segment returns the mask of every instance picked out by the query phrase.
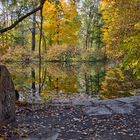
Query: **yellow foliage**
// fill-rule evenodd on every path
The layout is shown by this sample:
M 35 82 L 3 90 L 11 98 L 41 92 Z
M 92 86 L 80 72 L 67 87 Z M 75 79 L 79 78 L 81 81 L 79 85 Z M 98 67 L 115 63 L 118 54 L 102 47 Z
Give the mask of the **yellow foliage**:
M 137 35 L 138 37 L 139 33 L 140 25 L 139 21 L 140 17 L 140 6 L 139 8 L 140 1 L 138 0 L 115 0 L 103 0 L 101 4 L 102 6 L 102 10 L 103 18 L 105 22 L 105 24 L 103 28 L 104 36 L 103 34 L 103 39 L 107 48 L 106 50 L 107 52 L 108 57 L 113 58 L 118 58 L 122 56 L 125 56 L 126 52 L 127 51 L 122 49 L 124 42 L 125 41 L 129 38 L 134 36 Z M 136 40 L 136 42 L 132 42 L 134 43 L 133 48 L 135 48 L 139 45 Z M 129 47 L 130 42 L 127 43 L 125 42 L 125 46 Z
M 101 11 L 102 9 L 103 18 L 105 22 L 105 24 L 102 30 L 103 32 L 103 38 L 106 48 L 106 52 L 108 57 L 112 59 L 116 59 L 123 60 L 124 65 L 127 70 L 131 69 L 136 76 L 139 77 L 140 73 L 140 64 L 139 66 L 140 60 L 140 5 L 140 1 L 138 0 L 103 0 L 102 2 L 102 6 Z
M 78 18 L 78 14 L 76 6 L 76 2 L 72 1 L 70 1 L 60 0 L 60 3 L 52 2 L 51 2 L 48 0 L 46 0 L 43 10 L 43 14 L 45 18 L 44 24 L 43 27 L 48 40 L 48 44 L 51 45 L 55 44 L 59 45 L 66 44 L 70 45 L 74 45 L 78 43 L 78 33 L 80 26 L 80 22 Z

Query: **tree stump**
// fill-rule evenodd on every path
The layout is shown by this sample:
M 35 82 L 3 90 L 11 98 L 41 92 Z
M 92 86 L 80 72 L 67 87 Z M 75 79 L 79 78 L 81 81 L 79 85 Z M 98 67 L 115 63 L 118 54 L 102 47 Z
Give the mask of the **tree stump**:
M 10 122 L 15 120 L 15 90 L 13 82 L 9 72 L 5 66 L 4 65 L 0 65 L 0 128 L 3 124 L 4 125 Z

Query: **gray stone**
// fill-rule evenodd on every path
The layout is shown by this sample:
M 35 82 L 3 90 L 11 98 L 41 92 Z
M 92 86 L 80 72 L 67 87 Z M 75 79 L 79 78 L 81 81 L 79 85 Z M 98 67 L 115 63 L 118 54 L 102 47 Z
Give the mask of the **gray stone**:
M 14 120 L 15 118 L 15 92 L 14 85 L 11 78 L 10 74 L 7 69 L 4 65 L 0 65 L 0 125 L 1 123 L 0 127 L 4 124 L 8 123 Z
M 131 96 L 133 97 L 120 98 L 119 98 L 115 100 L 119 101 L 130 104 L 131 103 L 133 103 L 140 102 L 140 96 Z
M 90 107 L 85 108 L 85 113 L 90 116 L 98 115 L 96 116 L 101 115 L 108 115 L 112 114 L 112 111 L 109 109 L 103 106 L 98 106 L 94 107 L 90 106 Z
M 135 107 L 134 106 L 130 104 L 126 104 L 119 102 L 118 102 L 115 100 L 112 101 L 104 103 L 105 106 L 111 109 L 113 113 L 121 113 L 119 114 L 131 113 L 134 109 Z
M 85 113 L 89 115 L 107 115 L 116 113 L 119 114 L 129 114 L 133 112 L 136 107 L 140 105 L 140 96 L 134 96 L 136 97 L 131 97 L 116 99 L 102 100 L 94 102 L 93 104 L 89 106 L 84 108 Z
M 84 106 L 91 106 L 92 105 L 91 101 L 87 100 L 73 100 L 72 103 L 72 105 L 78 105 L 81 106 L 79 105 Z

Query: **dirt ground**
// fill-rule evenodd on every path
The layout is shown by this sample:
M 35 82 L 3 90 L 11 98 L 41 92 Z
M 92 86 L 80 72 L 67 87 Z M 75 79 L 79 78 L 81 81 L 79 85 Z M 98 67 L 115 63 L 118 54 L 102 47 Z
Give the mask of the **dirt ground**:
M 42 107 L 37 107 L 23 106 L 17 107 L 16 116 L 16 121 L 6 126 L 3 126 L 2 130 L 0 130 L 0 140 L 4 139 L 13 140 L 49 140 L 140 140 L 140 108 L 138 105 L 137 107 L 133 113 L 129 114 L 119 114 L 94 116 L 90 116 L 86 114 L 83 110 L 83 106 L 75 106 L 63 105 L 59 106 L 59 105 L 55 106 L 50 104 Z

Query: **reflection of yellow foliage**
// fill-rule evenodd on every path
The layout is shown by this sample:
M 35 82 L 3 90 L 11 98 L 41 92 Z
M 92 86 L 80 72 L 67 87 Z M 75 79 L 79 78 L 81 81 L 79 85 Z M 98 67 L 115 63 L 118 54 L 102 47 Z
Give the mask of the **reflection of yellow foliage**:
M 64 79 L 60 79 L 59 88 L 59 90 L 63 90 L 65 94 L 66 93 L 77 93 L 78 91 L 78 89 L 77 84 L 78 86 L 77 76 L 75 75 L 69 75 Z
M 41 95 L 42 97 L 46 97 L 50 96 L 50 93 L 48 92 L 43 93 Z
M 66 72 L 64 68 L 61 68 L 61 65 L 58 65 L 58 63 L 51 63 L 53 64 L 49 64 L 47 67 L 47 71 L 49 76 L 56 78 L 61 77 L 66 77 Z
M 101 98 L 105 98 L 107 99 L 114 98 L 125 97 L 133 95 L 131 92 L 131 91 L 133 88 L 133 84 L 132 84 L 133 82 L 128 79 L 123 72 L 124 71 L 120 71 L 122 70 L 117 68 L 115 69 L 113 69 L 107 72 L 105 79 L 106 80 L 102 83 L 100 95 Z
M 140 22 L 136 23 L 134 27 L 135 29 L 140 30 Z
M 52 96 L 49 92 L 45 92 L 41 94 L 41 96 L 44 102 L 48 102 L 48 101 L 52 100 Z

